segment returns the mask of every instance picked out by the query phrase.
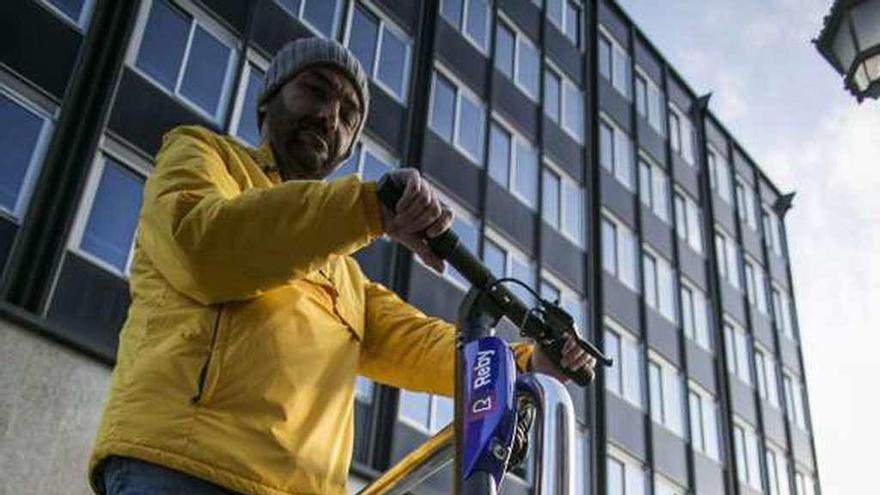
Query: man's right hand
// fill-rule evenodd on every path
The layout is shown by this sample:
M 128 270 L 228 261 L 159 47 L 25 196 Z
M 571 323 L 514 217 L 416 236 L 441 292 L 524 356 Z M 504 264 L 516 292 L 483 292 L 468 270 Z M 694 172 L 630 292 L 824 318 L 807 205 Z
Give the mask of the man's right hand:
M 380 209 L 383 228 L 386 234 L 412 251 L 426 264 L 440 273 L 444 272 L 445 262 L 430 250 L 424 239 L 439 236 L 451 227 L 454 218 L 451 210 L 442 203 L 430 184 L 413 168 L 402 168 L 389 173 L 397 184 L 403 186 L 404 192 L 396 206 L 396 214 L 382 204 Z

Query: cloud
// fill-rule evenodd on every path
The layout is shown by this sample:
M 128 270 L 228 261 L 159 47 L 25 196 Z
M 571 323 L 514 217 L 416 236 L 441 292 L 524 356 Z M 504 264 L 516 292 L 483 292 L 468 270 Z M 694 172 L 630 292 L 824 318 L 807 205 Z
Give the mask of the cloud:
M 795 287 L 815 432 L 823 489 L 827 493 L 859 493 L 867 480 L 851 473 L 872 473 L 872 454 L 880 438 L 876 417 L 880 399 L 872 390 L 876 389 L 877 364 L 876 351 L 880 346 L 877 324 L 880 320 L 880 204 L 877 194 L 880 189 L 880 138 L 880 113 L 873 107 L 852 105 L 832 110 L 825 120 L 802 140 L 781 142 L 765 156 L 764 163 L 777 172 L 781 183 L 796 185 L 800 193 L 787 219 Z

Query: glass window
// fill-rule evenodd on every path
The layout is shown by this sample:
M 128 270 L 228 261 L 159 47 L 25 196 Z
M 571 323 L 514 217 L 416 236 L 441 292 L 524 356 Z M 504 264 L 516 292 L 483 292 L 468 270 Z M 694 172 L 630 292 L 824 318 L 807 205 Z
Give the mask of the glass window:
M 54 8 L 65 17 L 77 26 L 81 28 L 85 27 L 86 21 L 89 15 L 94 0 L 42 0 Z
M 720 198 L 726 202 L 731 203 L 731 177 L 728 162 L 723 157 L 723 155 L 709 148 L 707 156 L 710 174 L 710 185 L 712 189 L 716 190 Z
M 625 336 L 610 328 L 606 327 L 605 334 L 605 350 L 619 365 L 606 369 L 608 379 L 606 383 L 606 388 L 641 409 L 642 405 L 641 380 L 641 362 L 639 344 L 631 337 Z M 613 370 L 610 368 L 620 368 Z
M 624 49 L 610 38 L 604 34 L 600 34 L 599 43 L 599 62 L 600 74 L 610 81 L 615 89 L 626 99 L 630 99 L 630 82 L 631 72 L 629 56 Z
M 629 57 L 622 47 L 614 45 L 613 54 L 613 85 L 618 92 L 623 96 L 628 99 L 630 95 L 630 75 L 631 71 Z
M 359 142 L 353 149 L 350 157 L 328 176 L 328 179 L 333 179 L 346 176 L 347 175 L 359 173 L 362 150 L 362 146 Z
M 740 283 L 738 257 L 737 248 L 733 241 L 725 234 L 720 231 L 716 231 L 716 250 L 719 274 L 735 288 L 740 289 L 741 287 Z
M 202 26 L 196 22 L 191 37 L 189 33 L 194 22 L 193 18 L 163 1 L 155 1 L 152 6 L 144 31 L 135 65 L 159 84 L 173 93 L 184 96 L 186 100 L 215 120 L 219 119 L 232 65 L 232 49 Z
M 697 253 L 702 254 L 703 250 L 701 220 L 701 215 L 700 210 L 695 201 L 682 192 L 676 191 L 674 194 L 674 200 L 676 219 L 676 232 L 681 239 L 686 240 L 689 246 Z
M 652 204 L 652 208 L 657 217 L 664 221 L 669 222 L 669 209 L 668 192 L 669 184 L 667 176 L 659 167 L 652 166 L 651 172 Z
M 616 224 L 604 218 L 602 220 L 602 248 L 603 268 L 612 274 L 616 273 L 617 268 L 617 255 Z
M 623 388 L 624 397 L 632 403 L 641 407 L 642 400 L 641 385 L 641 362 L 639 346 L 634 340 L 624 339 L 623 354 L 624 372 L 623 376 L 624 382 L 624 390 Z
M 545 69 L 544 110 L 546 114 L 553 122 L 560 122 L 560 108 L 562 103 L 561 84 L 560 77 L 552 71 Z
M 618 278 L 622 283 L 633 290 L 638 292 L 638 288 L 635 275 L 637 254 L 634 236 L 628 228 L 622 225 L 603 218 L 603 248 L 603 267 Z
M 652 202 L 651 193 L 652 193 L 651 186 L 651 169 L 649 165 L 642 160 L 639 160 L 639 197 L 644 205 L 650 208 Z
M 200 26 L 196 26 L 180 89 L 181 93 L 198 106 L 216 117 L 220 110 L 219 106 L 225 83 L 225 77 L 229 65 L 231 50 Z
M 738 215 L 741 221 L 745 222 L 747 226 L 753 230 L 757 230 L 757 214 L 755 204 L 754 192 L 750 186 L 741 180 L 737 179 L 736 184 Z
M 334 38 L 336 33 L 335 27 L 339 0 L 303 0 L 302 19 L 326 37 L 330 38 Z
M 0 129 L 4 129 L 0 136 L 0 207 L 19 220 L 23 217 L 31 186 L 38 172 L 44 146 L 52 123 L 0 92 Z
M 488 48 L 489 30 L 490 8 L 486 0 L 466 0 L 467 8 L 465 34 L 473 41 L 485 52 Z
M 701 396 L 691 389 L 688 393 L 690 420 L 690 426 L 691 442 L 694 449 L 700 451 L 704 451 L 704 444 L 705 440 L 702 422 L 702 405 Z
M 361 63 L 364 69 L 384 89 L 401 102 L 406 102 L 409 77 L 409 60 L 411 43 L 387 22 L 367 9 L 364 5 L 357 4 L 353 10 L 347 44 Z
M 615 128 L 615 137 L 614 144 L 615 148 L 614 155 L 614 174 L 618 181 L 628 189 L 633 191 L 633 172 L 632 145 L 629 136 L 621 130 Z
M 382 176 L 391 171 L 393 167 L 391 164 L 387 163 L 368 150 L 365 150 L 363 157 L 363 163 L 361 175 L 363 181 L 378 181 Z
M 540 78 L 540 60 L 539 53 L 534 44 L 523 35 L 517 33 L 516 40 L 516 58 L 515 81 L 520 89 L 533 100 L 537 101 L 538 97 Z
M 657 297 L 657 289 L 656 258 L 652 255 L 646 252 L 643 255 L 643 273 L 644 279 L 643 284 L 646 303 L 649 307 L 657 308 L 658 304 Z
M 575 245 L 582 246 L 584 242 L 584 211 L 585 207 L 584 190 L 577 184 L 574 181 L 565 179 L 562 183 L 562 202 L 563 206 L 562 215 L 562 232 L 568 235 L 571 240 L 575 241 Z
M 682 410 L 683 406 L 681 391 L 680 375 L 677 370 L 667 365 L 659 363 L 652 358 L 649 364 L 649 383 L 651 398 L 651 416 L 654 421 L 665 426 L 678 436 L 683 436 Z
M 126 273 L 130 254 L 141 207 L 144 179 L 109 157 L 104 157 L 104 164 L 83 232 L 79 248 L 114 267 L 120 273 Z
M 497 278 L 501 278 L 506 275 L 507 257 L 506 251 L 492 241 L 487 239 L 484 244 L 483 261 L 492 274 Z
M 681 148 L 681 125 L 679 116 L 675 111 L 670 111 L 668 114 L 669 129 L 670 145 L 673 151 L 678 152 Z
M 757 383 L 759 395 L 773 405 L 778 407 L 777 375 L 773 358 L 767 353 L 759 349 L 755 349 L 755 356 L 757 379 Z
M 603 122 L 600 122 L 600 162 L 603 168 L 604 168 L 610 172 L 614 170 L 614 145 L 613 130 L 611 126 Z
M 175 90 L 179 70 L 186 50 L 192 18 L 163 1 L 154 1 L 145 27 L 136 65 L 168 90 Z
M 670 102 L 668 116 L 671 148 L 682 157 L 687 164 L 694 165 L 694 144 L 695 140 L 693 127 L 688 117 Z
M 442 0 L 440 8 L 441 9 L 441 13 L 453 26 L 458 27 L 460 26 L 463 16 L 464 0 Z
M 638 114 L 646 118 L 647 118 L 647 84 L 645 79 L 642 75 L 637 73 L 635 77 L 635 97 L 636 107 Z
M 489 175 L 497 182 L 503 186 L 507 187 L 509 183 L 511 156 L 511 147 L 512 137 L 510 133 L 500 126 L 493 122 L 490 127 L 489 164 Z
M 693 385 L 689 391 L 691 435 L 693 448 L 714 460 L 719 460 L 716 406 L 713 398 L 707 393 Z
M 560 198 L 561 178 L 551 170 L 545 167 L 543 173 L 543 203 L 542 207 L 544 220 L 549 224 L 558 229 L 560 226 Z
M 451 423 L 454 419 L 454 404 L 453 400 L 447 397 L 434 395 L 436 396 L 432 396 L 433 412 L 433 417 L 431 429 L 432 434 L 439 431 Z
M 479 231 L 476 223 L 470 219 L 466 219 L 460 215 L 456 215 L 453 221 L 452 230 L 458 235 L 460 242 L 473 253 L 476 253 L 478 249 Z M 462 287 L 469 287 L 470 283 L 451 265 L 448 270 L 444 274 L 448 274 L 450 278 Z
M 607 495 L 625 495 L 624 474 L 624 464 L 621 462 L 611 457 L 607 457 Z
M 503 22 L 498 22 L 496 30 L 495 53 L 495 67 L 509 78 L 513 78 L 514 72 L 515 48 L 516 44 L 515 33 Z
M 255 147 L 259 145 L 261 140 L 261 135 L 257 120 L 257 100 L 259 93 L 263 86 L 264 82 L 264 73 L 251 63 L 248 63 L 247 81 L 244 93 L 236 132 L 237 136 L 250 145 Z
M 742 329 L 733 326 L 728 323 L 724 324 L 725 349 L 729 371 L 734 374 L 747 384 L 751 384 L 750 359 L 748 337 Z
M 575 487 L 574 494 L 588 494 L 590 489 L 591 483 L 590 470 L 591 472 L 591 453 L 588 436 L 583 432 L 579 431 L 576 435 L 575 446 L 575 456 L 573 462 L 574 467 Z
M 435 72 L 433 80 L 430 127 L 448 142 L 452 141 L 454 121 L 456 92 L 455 86 L 447 79 L 441 75 Z
M 579 142 L 583 142 L 584 116 L 584 107 L 583 94 L 576 85 L 566 78 L 564 78 L 562 87 L 563 91 L 562 108 L 564 109 L 562 127 L 566 130 Z
M 796 495 L 815 495 L 815 486 L 814 481 L 812 476 L 799 472 L 796 472 L 795 481 Z
M 611 68 L 612 66 L 611 43 L 605 36 L 600 35 L 598 44 L 599 58 L 599 72 L 604 78 L 610 81 L 612 76 Z
M 639 195 L 642 202 L 647 207 L 661 220 L 665 222 L 669 222 L 669 213 L 668 192 L 669 182 L 665 172 L 660 167 L 650 164 L 645 160 L 641 158 L 639 160 Z
M 536 277 L 535 268 L 533 263 L 518 256 L 511 255 L 509 258 L 510 265 L 508 271 L 507 276 L 521 280 L 530 287 L 535 287 Z M 534 296 L 522 286 L 516 284 L 511 287 L 511 291 L 515 293 L 521 300 L 529 302 L 534 300 Z
M 460 115 L 457 127 L 457 141 L 463 149 L 477 164 L 481 164 L 483 159 L 485 116 L 485 110 L 481 105 L 468 96 L 459 93 L 459 109 Z
M 347 46 L 353 53 L 360 62 L 362 66 L 368 74 L 372 74 L 373 69 L 376 56 L 376 50 L 379 34 L 380 22 L 378 18 L 370 12 L 362 5 L 358 3 L 353 7 L 351 24 Z
M 633 191 L 633 177 L 634 169 L 632 144 L 628 135 L 616 127 L 602 120 L 600 124 L 600 162 L 603 167 L 614 175 L 618 182 L 628 189 Z
M 430 425 L 430 395 L 428 394 L 401 389 L 399 401 L 399 417 L 417 425 L 424 430 L 428 430 Z
M 786 404 L 789 420 L 794 422 L 801 430 L 807 430 L 806 419 L 806 412 L 804 404 L 802 385 L 799 380 L 786 372 L 783 372 L 783 381 Z
M 357 376 L 355 384 L 355 394 L 356 400 L 366 404 L 371 404 L 373 400 L 373 395 L 374 385 L 372 381 L 361 376 Z
M 538 158 L 536 150 L 527 143 L 520 139 L 515 139 L 515 165 L 513 189 L 527 205 L 534 208 L 537 204 L 538 164 Z
M 565 3 L 565 24 L 564 33 L 575 45 L 579 45 L 580 33 L 580 8 L 570 0 Z
M 649 376 L 649 382 L 650 404 L 652 421 L 663 424 L 663 398 L 662 373 L 660 365 L 650 360 L 648 364 Z
M 648 87 L 648 115 L 649 123 L 661 136 L 665 135 L 664 120 L 664 110 L 663 97 L 656 86 L 652 85 Z
M 406 97 L 409 75 L 408 69 L 410 44 L 390 29 L 383 22 L 382 31 L 382 41 L 380 49 L 378 66 L 376 78 L 387 86 L 399 100 L 405 101 Z
M 683 327 L 685 334 L 703 348 L 711 351 L 708 329 L 708 317 L 706 301 L 704 294 L 700 291 L 682 283 L 680 292 L 681 296 Z
M 787 462 L 783 453 L 775 449 L 768 446 L 765 450 L 767 463 L 768 479 L 771 495 L 790 495 L 789 479 L 788 472 Z

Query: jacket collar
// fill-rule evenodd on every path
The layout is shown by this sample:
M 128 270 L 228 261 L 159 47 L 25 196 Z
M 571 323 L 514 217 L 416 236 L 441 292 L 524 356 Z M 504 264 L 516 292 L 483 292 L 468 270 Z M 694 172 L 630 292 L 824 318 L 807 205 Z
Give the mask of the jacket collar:
M 272 183 L 277 184 L 283 182 L 275 157 L 268 140 L 264 140 L 255 151 L 255 155 L 263 173 L 269 178 Z

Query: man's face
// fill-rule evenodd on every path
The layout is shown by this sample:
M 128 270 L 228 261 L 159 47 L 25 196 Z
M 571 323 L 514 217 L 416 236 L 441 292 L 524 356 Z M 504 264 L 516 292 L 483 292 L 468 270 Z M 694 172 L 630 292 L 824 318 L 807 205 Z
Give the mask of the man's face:
M 316 66 L 304 70 L 285 84 L 267 104 L 265 120 L 268 127 L 268 138 L 276 157 L 281 174 L 285 180 L 298 179 L 321 179 L 327 176 L 339 165 L 341 157 L 350 146 L 362 118 L 362 107 L 353 83 L 334 67 Z

